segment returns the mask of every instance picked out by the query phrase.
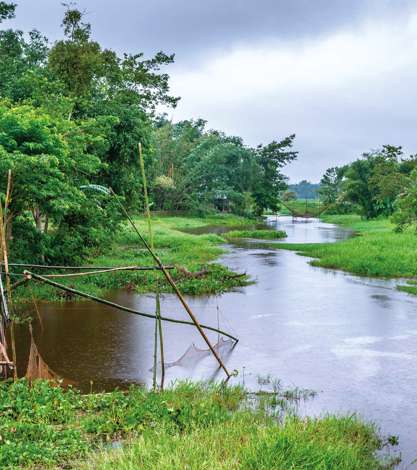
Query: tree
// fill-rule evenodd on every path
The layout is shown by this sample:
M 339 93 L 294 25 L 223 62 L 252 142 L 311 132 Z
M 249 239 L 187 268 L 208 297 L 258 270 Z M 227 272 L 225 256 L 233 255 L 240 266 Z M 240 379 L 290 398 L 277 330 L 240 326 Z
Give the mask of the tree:
M 15 15 L 15 10 L 17 5 L 13 3 L 3 2 L 5 1 L 0 1 L 0 23 L 4 20 L 13 18 Z
M 176 105 L 178 99 L 169 95 L 169 75 L 160 72 L 161 67 L 173 62 L 174 56 L 159 52 L 152 59 L 144 59 L 143 53 L 131 54 L 125 54 L 121 59 L 114 51 L 107 49 L 102 49 L 99 43 L 91 40 L 91 24 L 83 22 L 83 13 L 70 5 L 66 5 L 67 7 L 62 24 L 64 31 L 65 39 L 56 42 L 49 53 L 48 66 L 65 85 L 68 91 L 76 100 L 76 113 L 91 112 L 91 105 L 95 105 L 95 100 L 122 98 L 126 101 L 148 108 L 154 109 L 158 104 Z
M 318 191 L 322 202 L 326 205 L 336 207 L 336 210 L 342 212 L 346 212 L 345 202 L 343 199 L 343 189 L 347 167 L 346 165 L 342 167 L 335 167 L 327 169 L 320 181 L 320 187 Z
M 372 218 L 382 215 L 388 216 L 392 214 L 394 210 L 394 201 L 405 185 L 406 180 L 404 171 L 411 166 L 406 164 L 404 160 L 401 164 L 400 159 L 403 154 L 401 147 L 397 147 L 389 145 L 384 145 L 381 150 L 364 154 L 362 158 L 357 160 L 348 166 L 345 173 L 346 180 L 344 184 L 344 199 L 359 206 L 363 215 L 367 218 Z M 403 165 L 403 172 L 401 172 L 401 165 Z
M 129 205 L 136 204 L 135 197 L 140 190 L 140 182 L 137 151 L 139 141 L 144 149 L 147 171 L 152 171 L 152 120 L 155 107 L 161 104 L 175 106 L 179 99 L 169 95 L 169 75 L 160 72 L 162 67 L 173 62 L 174 56 L 158 52 L 152 59 L 144 59 L 143 54 L 126 54 L 121 58 L 113 51 L 101 48 L 99 44 L 91 39 L 91 25 L 83 21 L 83 14 L 75 8 L 68 6 L 62 24 L 64 29 L 65 39 L 55 43 L 49 53 L 48 67 L 58 80 L 63 81 L 67 94 L 72 98 L 74 105 L 71 117 L 75 119 L 96 118 L 100 116 L 113 116 L 118 121 L 111 130 L 108 137 L 110 143 L 107 154 L 102 158 L 107 167 L 101 172 L 102 181 L 124 196 Z
M 253 192 L 257 213 L 261 214 L 264 210 L 269 209 L 275 212 L 279 209 L 279 194 L 287 188 L 286 178 L 280 171 L 284 166 L 297 158 L 298 152 L 291 149 L 296 135 L 291 135 L 278 142 L 274 141 L 265 146 L 260 145 L 256 150 L 256 159 L 260 169 L 260 175 L 256 182 L 256 186 Z
M 415 225 L 417 222 L 417 171 L 415 168 L 408 177 L 405 187 L 401 194 L 398 195 L 395 205 L 396 211 L 393 216 L 393 221 L 396 225 L 396 230 L 400 232 L 404 230 L 408 226 Z
M 56 245 L 62 246 L 70 236 L 68 231 L 61 230 L 62 225 L 68 225 L 68 218 L 72 218 L 72 230 L 84 231 L 84 238 L 79 236 L 80 240 L 76 250 L 68 253 L 67 257 L 79 257 L 97 242 L 106 229 L 103 224 L 106 218 L 101 214 L 102 221 L 90 214 L 96 200 L 83 192 L 82 186 L 90 183 L 102 165 L 98 156 L 105 148 L 103 123 L 87 121 L 78 125 L 65 119 L 58 120 L 48 115 L 43 111 L 28 105 L 10 107 L 7 103 L 0 103 L 0 181 L 6 182 L 8 170 L 12 170 L 13 182 L 13 192 L 10 210 L 13 222 L 12 242 L 12 251 L 15 247 L 14 240 L 18 242 L 20 237 L 15 237 L 15 231 L 19 232 L 29 239 L 37 239 L 37 244 L 28 248 L 31 259 L 56 258 L 56 254 L 62 253 Z M 89 212 L 95 226 L 87 234 L 84 224 L 86 211 Z M 16 254 L 15 250 L 16 257 L 23 256 L 21 252 Z M 97 236 L 94 243 L 94 230 Z M 53 233 L 49 230 L 52 225 Z

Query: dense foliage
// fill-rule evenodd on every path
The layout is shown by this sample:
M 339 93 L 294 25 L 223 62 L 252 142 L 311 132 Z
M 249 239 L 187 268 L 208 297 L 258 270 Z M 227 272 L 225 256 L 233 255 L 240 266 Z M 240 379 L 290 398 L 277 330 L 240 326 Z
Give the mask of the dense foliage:
M 395 213 L 394 218 L 401 227 L 416 220 L 415 208 L 417 201 L 415 190 L 417 179 L 417 156 L 413 155 L 405 158 L 401 147 L 384 145 L 380 150 L 363 154 L 362 157 L 349 164 L 342 167 L 328 169 L 322 178 L 319 192 L 323 202 L 329 205 L 339 213 L 358 212 L 366 218 L 371 219 L 381 216 L 388 217 Z
M 291 150 L 295 136 L 290 136 L 279 142 L 273 142 L 265 146 L 260 146 L 255 149 L 245 146 L 240 138 L 227 136 L 217 131 L 206 130 L 204 120 L 186 121 L 175 124 L 161 118 L 156 134 L 156 152 L 153 185 L 155 208 L 166 210 L 184 210 L 205 211 L 215 209 L 222 211 L 226 210 L 241 214 L 262 213 L 264 209 L 278 210 L 280 192 L 286 188 L 285 178 L 280 171 L 283 166 L 296 158 L 297 153 Z
M 0 30 L 0 196 L 4 199 L 8 171 L 12 172 L 13 186 L 8 237 L 14 260 L 58 262 L 74 262 L 103 247 L 114 235 L 119 216 L 110 197 L 89 190 L 91 183 L 113 188 L 129 209 L 141 209 L 141 181 L 138 160 L 138 143 L 142 144 L 153 209 L 190 211 L 194 212 L 225 211 L 243 214 L 259 214 L 266 209 L 277 210 L 279 202 L 279 194 L 287 185 L 280 169 L 297 157 L 292 148 L 294 136 L 256 148 L 247 147 L 240 138 L 207 129 L 204 120 L 189 120 L 175 124 L 156 114 L 157 106 L 176 106 L 178 99 L 170 94 L 169 77 L 161 68 L 173 62 L 174 56 L 159 52 L 148 60 L 142 53 L 118 55 L 92 39 L 91 25 L 85 22 L 82 13 L 72 4 L 67 6 L 62 24 L 64 37 L 52 44 L 38 31 L 25 32 L 8 29 Z M 14 17 L 16 5 L 0 1 L 0 22 Z

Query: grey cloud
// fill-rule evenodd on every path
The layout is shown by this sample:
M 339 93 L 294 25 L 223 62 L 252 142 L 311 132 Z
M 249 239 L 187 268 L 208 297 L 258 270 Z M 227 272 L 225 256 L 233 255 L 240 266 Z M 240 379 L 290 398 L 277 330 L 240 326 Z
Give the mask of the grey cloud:
M 223 103 L 217 101 L 216 89 L 210 89 L 210 83 L 193 82 L 194 90 L 180 89 L 184 100 L 173 114 L 174 118 L 202 117 L 209 119 L 209 125 L 243 137 L 250 144 L 254 145 L 293 133 L 297 134 L 296 148 L 300 151 L 300 159 L 286 170 L 293 181 L 305 178 L 317 181 L 327 167 L 345 163 L 359 156 L 361 152 L 389 143 L 403 146 L 407 152 L 417 152 L 414 105 L 417 100 L 417 66 L 412 61 L 404 68 L 381 76 L 361 77 L 355 82 L 339 83 L 340 77 L 335 79 L 333 92 L 323 87 L 312 94 L 308 75 L 296 86 L 277 90 L 276 96 L 251 96 L 249 90 L 243 89 L 231 100 L 226 98 Z M 78 6 L 88 12 L 87 20 L 92 23 L 94 36 L 107 47 L 121 51 L 143 51 L 149 54 L 161 50 L 177 53 L 177 65 L 169 68 L 174 82 L 185 75 L 197 73 L 220 51 L 225 58 L 230 47 L 270 43 L 289 50 L 298 42 L 309 44 L 340 31 L 356 31 L 366 22 L 397 24 L 401 26 L 412 8 L 416 6 L 415 0 L 193 0 L 145 0 L 140 1 L 80 0 Z M 60 26 L 63 10 L 58 0 L 16 0 L 19 6 L 13 26 L 26 30 L 37 28 L 53 40 L 61 37 Z M 208 104 L 198 98 L 202 88 L 213 100 Z M 403 48 L 410 57 L 417 56 L 405 42 Z M 391 59 L 382 49 L 383 60 L 389 64 Z M 364 68 L 373 69 L 371 56 L 368 65 L 361 63 Z M 243 72 L 251 63 L 242 65 Z
M 130 0 L 119 1 L 93 0 L 79 0 L 78 7 L 87 12 L 87 18 L 93 25 L 93 32 L 97 38 L 108 46 L 120 51 L 143 51 L 149 54 L 159 50 L 177 53 L 178 60 L 185 61 L 190 57 L 195 60 L 205 55 L 207 51 L 227 48 L 240 43 L 251 43 L 268 38 L 278 38 L 284 41 L 301 39 L 328 33 L 336 29 L 359 22 L 366 16 L 393 15 L 412 4 L 412 0 L 230 0 L 148 0 L 144 1 Z M 37 28 L 55 38 L 60 37 L 59 26 L 63 11 L 61 4 L 58 0 L 18 0 L 18 17 L 14 24 L 25 29 Z

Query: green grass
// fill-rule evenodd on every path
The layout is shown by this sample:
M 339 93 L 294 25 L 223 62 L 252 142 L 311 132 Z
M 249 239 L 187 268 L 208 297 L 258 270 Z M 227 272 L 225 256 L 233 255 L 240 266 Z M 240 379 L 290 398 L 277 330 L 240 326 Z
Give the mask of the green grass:
M 305 199 L 299 199 L 295 200 L 285 201 L 285 205 L 288 207 L 282 206 L 279 213 L 282 215 L 291 215 L 289 208 L 298 214 L 303 214 L 307 213 L 313 216 L 318 215 L 324 204 L 320 204 L 318 200 L 307 200 L 307 204 Z
M 321 220 L 325 222 L 339 225 L 350 229 L 356 232 L 360 233 L 364 232 L 368 233 L 383 232 L 388 232 L 392 233 L 395 227 L 390 221 L 389 219 L 385 218 L 370 220 L 363 219 L 361 216 L 355 214 L 337 215 L 327 215 L 325 214 L 321 216 Z
M 264 229 L 266 230 L 234 230 L 230 231 L 225 234 L 225 238 L 244 238 L 265 239 L 281 239 L 286 237 L 287 235 L 285 231 L 270 230 Z
M 355 416 L 344 417 L 300 418 L 293 415 L 283 415 L 281 402 L 275 395 L 263 396 L 255 401 L 242 388 L 222 385 L 182 383 L 160 393 L 134 387 L 125 393 L 119 391 L 103 394 L 82 395 L 74 390 L 54 387 L 43 381 L 34 382 L 31 387 L 24 379 L 16 382 L 0 383 L 0 468 L 46 468 L 109 469 L 211 469 L 251 469 L 255 470 L 286 469 L 387 469 L 374 453 L 384 445 L 373 425 L 362 422 Z
M 338 224 L 357 232 L 353 238 L 335 243 L 323 244 L 280 244 L 279 248 L 297 251 L 301 254 L 314 258 L 312 265 L 328 268 L 338 269 L 362 276 L 394 278 L 413 278 L 417 276 L 417 236 L 414 231 L 407 231 L 403 233 L 394 233 L 394 225 L 387 219 L 365 220 L 356 215 L 335 215 L 322 217 L 322 221 Z M 407 286 L 398 287 L 410 293 L 417 293 L 417 285 L 412 282 Z
M 182 217 L 153 217 L 155 249 L 165 265 L 174 265 L 180 268 L 170 272 L 182 291 L 187 294 L 217 294 L 249 283 L 247 277 L 236 277 L 234 273 L 227 268 L 213 261 L 225 252 L 219 245 L 226 241 L 217 234 L 197 235 L 183 232 L 183 230 L 215 225 L 236 227 L 246 225 L 253 221 L 233 215 L 220 215 L 204 218 Z M 161 292 L 171 292 L 167 283 L 163 281 L 162 274 L 152 271 L 126 272 L 103 274 L 80 278 L 71 278 L 67 280 L 57 279 L 57 281 L 94 295 L 103 295 L 107 290 L 129 288 L 141 293 L 154 292 L 159 282 Z M 86 261 L 84 265 L 103 266 L 154 265 L 153 261 L 130 226 L 125 224 L 120 231 L 114 243 L 103 254 Z M 32 283 L 32 290 L 37 299 L 59 299 L 60 292 L 55 289 L 44 285 Z M 147 226 L 144 217 L 136 217 L 135 222 L 143 235 L 147 238 Z M 17 300 L 26 300 L 30 292 L 25 286 L 17 290 Z M 181 267 L 192 273 L 203 272 L 201 276 L 189 276 Z

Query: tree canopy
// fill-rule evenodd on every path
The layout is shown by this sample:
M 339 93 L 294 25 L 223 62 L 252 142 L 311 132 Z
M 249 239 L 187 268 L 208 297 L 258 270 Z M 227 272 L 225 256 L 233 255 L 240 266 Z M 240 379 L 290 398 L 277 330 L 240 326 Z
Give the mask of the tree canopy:
M 111 241 L 120 217 L 108 196 L 87 190 L 94 184 L 110 187 L 121 196 L 129 210 L 140 210 L 143 206 L 138 156 L 138 143 L 143 147 L 152 207 L 156 210 L 178 210 L 202 213 L 226 210 L 241 214 L 261 214 L 265 209 L 278 210 L 280 193 L 286 189 L 286 179 L 281 169 L 296 158 L 297 152 L 293 150 L 294 135 L 254 148 L 245 145 L 241 138 L 208 128 L 203 119 L 191 119 L 174 123 L 156 112 L 161 105 L 175 107 L 180 99 L 170 93 L 169 76 L 163 69 L 174 61 L 174 55 L 160 51 L 148 59 L 141 51 L 121 55 L 110 49 L 104 48 L 93 38 L 93 29 L 76 6 L 69 4 L 65 8 L 62 24 L 63 38 L 52 43 L 38 31 L 25 32 L 6 28 L 0 31 L 0 196 L 4 198 L 8 171 L 12 171 L 13 187 L 8 238 L 15 259 L 49 261 L 81 259 Z M 14 17 L 17 5 L 0 1 L 0 22 Z

